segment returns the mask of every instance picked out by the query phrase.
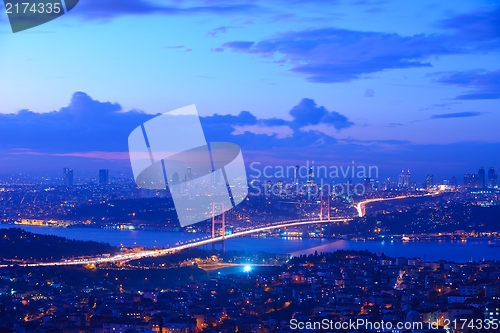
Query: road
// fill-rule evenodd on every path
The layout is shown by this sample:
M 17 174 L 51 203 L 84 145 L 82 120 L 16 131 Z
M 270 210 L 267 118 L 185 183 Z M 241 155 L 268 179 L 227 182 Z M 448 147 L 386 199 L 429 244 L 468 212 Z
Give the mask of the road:
M 415 198 L 427 196 L 436 195 L 440 193 L 438 192 L 434 192 L 432 193 L 427 193 L 420 195 L 404 195 L 395 197 L 387 198 L 380 198 L 368 199 L 360 202 L 355 205 L 355 207 L 358 213 L 358 217 L 364 217 L 366 214 L 366 204 L 371 203 L 377 202 L 394 200 L 410 198 Z

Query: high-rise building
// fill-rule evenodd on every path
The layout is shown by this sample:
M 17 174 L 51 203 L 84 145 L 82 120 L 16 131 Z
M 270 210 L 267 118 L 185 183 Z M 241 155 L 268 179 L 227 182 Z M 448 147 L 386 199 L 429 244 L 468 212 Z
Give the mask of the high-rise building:
M 456 176 L 454 175 L 450 178 L 449 183 L 449 185 L 454 188 L 458 186 L 458 182 Z
M 283 191 L 284 185 L 283 181 L 277 181 L 275 186 L 277 190 L 277 191 L 279 194 L 283 194 Z
M 294 170 L 293 179 L 293 183 L 294 185 L 298 185 L 299 183 L 299 166 L 295 166 Z
M 309 170 L 308 178 L 308 182 L 311 184 L 314 184 L 314 171 L 313 167 L 310 167 Z
M 433 180 L 433 176 L 432 174 L 428 174 L 426 177 L 426 188 L 429 189 L 433 187 L 434 185 Z
M 187 167 L 186 181 L 191 181 L 193 180 L 192 169 L 191 167 Z
M 105 185 L 109 183 L 109 170 L 107 169 L 100 169 L 99 172 L 99 184 L 101 185 Z
M 411 182 L 410 175 L 410 171 L 408 168 L 407 174 L 405 176 L 405 182 L 404 187 L 410 187 Z
M 73 170 L 69 168 L 64 168 L 63 171 L 63 184 L 67 186 L 73 186 Z
M 176 172 L 175 171 L 172 175 L 172 184 L 175 185 L 180 184 L 181 182 L 181 180 L 179 174 Z
M 267 180 L 266 189 L 266 194 L 269 195 L 270 195 L 272 191 L 273 183 L 269 180 L 268 182 Z
M 398 181 L 398 188 L 403 188 L 405 183 L 405 177 L 404 170 L 403 168 L 399 176 Z
M 477 180 L 477 188 L 484 188 L 485 186 L 485 179 L 486 179 L 485 175 L 485 171 L 484 167 L 481 167 L 478 172 L 476 182 Z
M 392 189 L 391 186 L 392 188 L 391 184 L 391 180 L 389 176 L 387 179 L 386 177 L 385 184 L 385 189 L 386 191 L 390 191 Z
M 465 174 L 464 177 L 464 187 L 475 188 L 477 188 L 479 184 L 478 175 L 476 174 Z
M 370 178 L 366 178 L 365 177 L 364 182 L 365 193 L 372 193 L 373 189 L 373 187 L 372 180 Z
M 490 168 L 488 171 L 488 188 L 495 188 L 497 185 L 497 176 L 494 167 L 490 167 Z
M 465 174 L 464 176 L 463 183 L 464 187 L 473 187 L 471 186 L 472 184 L 472 175 L 470 174 Z

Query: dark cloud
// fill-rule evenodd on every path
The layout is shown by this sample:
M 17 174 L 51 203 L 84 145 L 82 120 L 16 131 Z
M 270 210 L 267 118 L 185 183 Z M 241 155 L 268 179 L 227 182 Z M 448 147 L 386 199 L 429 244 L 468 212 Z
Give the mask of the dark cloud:
M 371 89 L 366 89 L 364 95 L 366 97 L 374 97 L 375 93 L 375 90 Z
M 254 43 L 255 42 L 241 41 L 234 41 L 232 42 L 228 42 L 223 45 L 224 47 L 232 49 L 236 51 L 245 51 L 250 49 Z
M 224 48 L 213 48 L 209 51 L 214 52 L 224 52 Z
M 443 75 L 439 74 L 436 74 L 441 76 L 435 81 L 442 84 L 451 85 L 473 89 L 455 97 L 455 99 L 460 100 L 489 99 L 500 99 L 500 70 L 492 71 L 478 70 L 455 72 Z
M 453 54 L 463 52 L 463 48 L 452 41 L 438 35 L 429 35 L 401 36 L 397 34 L 366 32 L 332 28 L 287 32 L 259 42 L 249 41 L 237 41 L 225 43 L 223 47 L 239 52 L 255 54 L 265 57 L 274 57 L 291 65 L 291 71 L 305 75 L 309 81 L 328 83 L 349 81 L 373 73 L 389 69 L 404 68 L 427 67 L 431 66 L 427 59 L 432 55 L 445 54 Z
M 462 14 L 443 20 L 437 24 L 439 27 L 457 32 L 455 35 L 458 40 L 468 39 L 468 40 L 489 42 L 483 46 L 486 47 L 494 47 L 498 48 L 500 45 L 500 8 L 496 8 L 488 11 L 478 11 L 470 13 Z
M 436 109 L 443 110 L 450 110 L 452 105 L 462 104 L 462 102 L 446 102 L 444 103 L 436 103 L 423 108 L 417 109 L 420 111 Z
M 325 107 L 321 106 L 318 107 L 315 102 L 311 99 L 304 98 L 299 104 L 291 109 L 290 114 L 294 119 L 291 124 L 294 128 L 298 128 L 309 125 L 316 125 L 321 123 L 334 126 L 338 130 L 350 127 L 354 124 L 348 120 L 348 118 L 334 111 L 328 111 Z
M 170 49 L 181 49 L 186 47 L 183 45 L 178 45 L 176 46 L 166 46 L 163 48 Z
M 119 103 L 101 102 L 93 99 L 83 92 L 76 92 L 72 97 L 68 106 L 56 111 L 45 113 L 35 113 L 28 110 L 22 110 L 15 114 L 0 114 L 0 149 L 26 149 L 32 152 L 58 153 L 59 154 L 102 151 L 107 152 L 128 152 L 127 141 L 128 136 L 133 129 L 155 116 L 135 110 L 125 112 Z M 324 124 L 333 126 L 339 130 L 353 125 L 346 117 L 336 112 L 326 110 L 324 107 L 318 107 L 313 100 L 304 99 L 289 112 L 294 117 L 292 121 L 276 118 L 259 119 L 248 111 L 243 111 L 236 115 L 215 115 L 201 118 L 202 123 L 206 129 L 206 134 L 211 137 L 211 141 L 234 141 L 235 136 L 246 147 L 250 149 L 262 148 L 261 144 L 287 146 L 306 145 L 319 139 L 329 141 L 326 135 L 305 132 L 300 128 L 309 125 Z M 291 133 L 290 141 L 280 142 L 276 136 L 265 134 L 255 134 L 250 127 L 245 131 L 248 126 L 266 127 L 286 129 Z M 236 127 L 240 127 L 244 132 L 240 135 L 232 135 Z
M 394 69 L 432 67 L 430 60 L 442 55 L 483 53 L 500 50 L 500 11 L 498 10 L 459 15 L 438 22 L 438 26 L 445 32 L 437 34 L 419 34 L 411 36 L 404 36 L 394 33 L 388 33 L 350 30 L 331 27 L 330 28 L 283 32 L 260 41 L 234 41 L 223 44 L 222 47 L 238 52 L 253 54 L 267 58 L 273 58 L 277 61 L 287 63 L 290 67 L 290 71 L 304 75 L 310 82 L 328 83 L 343 82 L 366 77 L 373 73 Z M 490 95 L 463 96 L 465 98 L 494 98 Z
M 72 13 L 86 20 L 103 20 L 130 15 L 182 15 L 205 14 L 213 14 L 222 15 L 238 13 L 251 13 L 261 9 L 252 3 L 245 3 L 228 5 L 227 3 L 207 3 L 191 2 L 195 5 L 187 6 L 182 6 L 180 1 L 164 1 L 163 3 L 144 0 L 128 0 L 124 1 L 108 0 L 87 0 L 81 2 L 72 12 Z
M 225 26 L 221 26 L 210 30 L 207 34 L 209 36 L 214 38 L 219 36 L 218 35 L 218 34 L 227 32 L 227 30 L 231 27 Z
M 243 148 L 251 150 L 271 149 L 279 147 L 286 150 L 299 147 L 306 147 L 323 143 L 335 143 L 337 140 L 325 134 L 315 131 L 306 131 L 302 128 L 309 125 L 314 125 L 323 124 L 332 126 L 339 130 L 349 127 L 353 125 L 345 116 L 333 111 L 329 111 L 325 108 L 317 105 L 312 99 L 302 99 L 299 104 L 291 109 L 289 113 L 293 119 L 292 121 L 276 118 L 261 119 L 256 117 L 248 111 L 242 111 L 238 116 L 230 115 L 216 115 L 200 118 L 208 141 L 218 141 L 225 140 L 238 143 Z M 255 127 L 268 128 L 279 132 L 281 130 L 290 134 L 282 136 L 278 133 L 274 134 L 263 134 L 255 133 Z M 235 128 L 238 128 L 241 134 L 234 135 Z
M 479 116 L 485 113 L 481 112 L 455 112 L 457 113 L 452 113 L 442 114 L 432 115 L 430 119 L 440 119 L 459 118 L 466 118 Z
M 303 126 L 325 124 L 341 129 L 353 125 L 346 117 L 317 105 L 312 99 L 304 99 L 290 111 L 291 120 L 277 118 L 259 119 L 247 110 L 235 115 L 214 115 L 200 118 L 207 141 L 227 141 L 237 143 L 242 149 L 246 162 L 258 161 L 264 165 L 304 165 L 305 161 L 316 161 L 316 165 L 352 165 L 352 160 L 358 165 L 376 165 L 380 171 L 381 178 L 397 174 L 402 166 L 412 166 L 412 175 L 417 176 L 420 171 L 423 177 L 430 172 L 448 177 L 452 174 L 469 172 L 481 165 L 500 165 L 498 154 L 492 153 L 500 150 L 500 143 L 465 143 L 445 145 L 416 145 L 409 142 L 391 140 L 379 141 L 340 140 L 316 130 L 304 130 Z M 95 101 L 85 93 L 79 92 L 74 94 L 68 106 L 52 112 L 38 114 L 24 109 L 16 114 L 0 114 L 0 144 L 1 158 L 0 173 L 43 170 L 54 171 L 69 166 L 80 172 L 84 170 L 106 168 L 130 172 L 127 149 L 128 135 L 136 127 L 155 116 L 135 110 L 126 111 L 117 103 Z M 449 118 L 461 115 L 449 115 L 434 115 L 438 118 Z M 267 128 L 271 131 L 258 132 L 258 128 Z M 280 135 L 281 130 L 288 131 L 287 135 Z M 388 126 L 402 126 L 398 122 Z
M 124 112 L 118 103 L 100 102 L 92 99 L 86 94 L 82 92 L 77 92 L 73 96 L 68 106 L 56 111 L 45 113 L 35 113 L 28 110 L 22 110 L 15 114 L 0 114 L 0 147 L 7 148 L 27 148 L 39 151 L 52 152 L 96 151 L 127 151 L 127 138 L 130 132 L 136 127 L 154 116 L 135 110 Z

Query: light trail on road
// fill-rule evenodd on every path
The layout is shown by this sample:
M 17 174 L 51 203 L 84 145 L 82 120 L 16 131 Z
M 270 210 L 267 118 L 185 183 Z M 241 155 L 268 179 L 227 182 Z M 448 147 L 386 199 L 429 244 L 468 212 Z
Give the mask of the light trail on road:
M 355 205 L 355 207 L 358 213 L 358 217 L 364 217 L 366 213 L 366 209 L 365 208 L 366 204 L 376 202 L 404 199 L 411 198 L 416 198 L 433 195 L 439 194 L 439 192 L 435 192 L 433 193 L 428 193 L 420 195 L 404 195 L 395 197 L 387 198 L 380 198 L 368 199 L 360 202 Z

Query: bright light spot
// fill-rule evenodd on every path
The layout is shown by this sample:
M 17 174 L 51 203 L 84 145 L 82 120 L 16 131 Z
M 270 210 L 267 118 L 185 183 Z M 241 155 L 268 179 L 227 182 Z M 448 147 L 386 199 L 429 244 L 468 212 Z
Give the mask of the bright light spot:
M 250 272 L 251 271 L 251 267 L 247 265 L 245 266 L 244 267 L 244 272 Z

